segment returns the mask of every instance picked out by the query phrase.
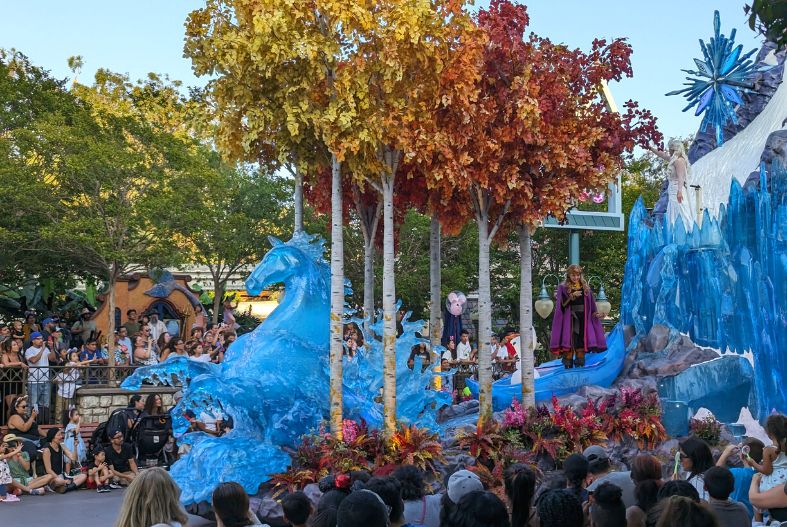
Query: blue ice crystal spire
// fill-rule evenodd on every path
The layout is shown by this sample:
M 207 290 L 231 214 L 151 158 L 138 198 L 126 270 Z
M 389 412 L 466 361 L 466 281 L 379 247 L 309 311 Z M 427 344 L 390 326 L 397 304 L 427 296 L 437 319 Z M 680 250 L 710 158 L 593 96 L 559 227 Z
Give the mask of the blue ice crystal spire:
M 689 70 L 682 70 L 689 74 L 684 85 L 689 87 L 667 93 L 666 95 L 683 95 L 689 102 L 684 111 L 696 106 L 695 116 L 705 112 L 700 131 L 705 132 L 709 124 L 715 128 L 717 145 L 723 145 L 723 127 L 729 120 L 736 124 L 738 120 L 735 111 L 735 107 L 745 104 L 740 93 L 750 91 L 754 85 L 747 80 L 757 67 L 750 58 L 756 49 L 742 55 L 743 44 L 734 47 L 736 30 L 732 29 L 729 39 L 720 32 L 720 12 L 714 11 L 714 36 L 707 45 L 701 38 L 699 42 L 705 59 L 693 59 L 699 71 Z

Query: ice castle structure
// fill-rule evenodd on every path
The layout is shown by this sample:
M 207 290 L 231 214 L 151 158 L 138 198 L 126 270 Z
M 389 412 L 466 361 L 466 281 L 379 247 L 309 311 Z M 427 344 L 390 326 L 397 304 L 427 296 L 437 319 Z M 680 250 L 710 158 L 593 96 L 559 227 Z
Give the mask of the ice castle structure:
M 753 387 L 748 407 L 761 420 L 772 411 L 787 412 L 787 228 L 787 172 L 783 163 L 787 156 L 787 83 L 783 83 L 784 51 L 776 54 L 773 47 L 766 44 L 758 58 L 760 66 L 755 91 L 751 93 L 752 108 L 738 107 L 740 125 L 724 134 L 733 137 L 718 148 L 700 132 L 689 152 L 694 154 L 689 183 L 701 186 L 703 215 L 690 233 L 681 222 L 669 226 L 657 206 L 654 215 L 649 213 L 640 199 L 629 217 L 629 241 L 621 308 L 621 324 L 633 327 L 637 339 L 645 336 L 654 324 L 663 324 L 677 332 L 688 334 L 696 344 L 716 349 L 722 355 L 747 355 L 753 366 Z M 714 380 L 714 387 L 706 386 L 692 372 L 672 381 L 672 390 L 700 399 L 711 390 L 718 395 L 735 392 L 740 386 L 742 368 L 735 361 L 721 360 L 702 365 Z M 729 413 L 737 413 L 741 408 L 729 408 Z

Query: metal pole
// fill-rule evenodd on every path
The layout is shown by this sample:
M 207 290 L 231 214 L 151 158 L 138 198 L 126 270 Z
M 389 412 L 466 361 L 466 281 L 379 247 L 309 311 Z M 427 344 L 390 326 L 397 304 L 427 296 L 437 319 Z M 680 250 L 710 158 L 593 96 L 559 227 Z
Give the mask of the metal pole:
M 571 229 L 569 232 L 569 255 L 568 257 L 570 265 L 580 265 L 580 231 Z

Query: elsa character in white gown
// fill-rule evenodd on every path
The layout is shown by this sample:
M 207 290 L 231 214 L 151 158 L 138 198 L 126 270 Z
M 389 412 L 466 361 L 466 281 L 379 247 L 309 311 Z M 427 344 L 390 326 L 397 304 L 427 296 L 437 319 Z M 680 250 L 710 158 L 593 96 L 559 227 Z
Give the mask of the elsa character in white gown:
M 683 144 L 680 140 L 673 139 L 668 142 L 668 153 L 653 149 L 648 149 L 655 154 L 668 162 L 668 203 L 666 213 L 670 226 L 674 225 L 680 217 L 687 233 L 692 230 L 696 220 L 691 206 L 692 198 L 689 187 L 690 164 Z

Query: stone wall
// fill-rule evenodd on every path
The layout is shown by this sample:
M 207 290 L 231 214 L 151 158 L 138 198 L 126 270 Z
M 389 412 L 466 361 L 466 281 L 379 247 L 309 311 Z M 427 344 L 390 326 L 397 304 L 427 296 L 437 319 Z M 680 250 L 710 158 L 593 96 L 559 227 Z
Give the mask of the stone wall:
M 149 394 L 158 393 L 162 395 L 162 400 L 165 411 L 174 405 L 173 395 L 177 388 L 165 387 L 144 387 L 137 391 L 128 391 L 118 388 L 85 386 L 78 388 L 76 395 L 76 404 L 82 416 L 82 423 L 96 423 L 105 421 L 114 410 L 127 407 L 130 397 L 135 394 L 140 394 L 145 400 Z

